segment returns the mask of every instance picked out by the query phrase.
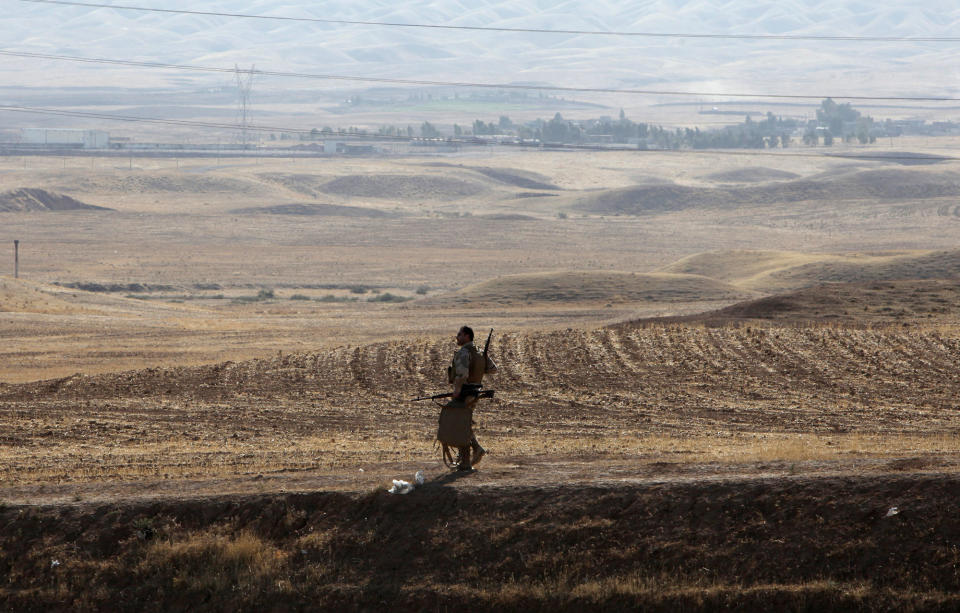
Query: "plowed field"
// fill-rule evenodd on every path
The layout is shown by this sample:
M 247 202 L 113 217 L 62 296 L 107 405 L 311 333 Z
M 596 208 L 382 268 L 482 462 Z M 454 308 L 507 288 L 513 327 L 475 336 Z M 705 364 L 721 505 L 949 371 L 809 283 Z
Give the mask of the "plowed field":
M 960 340 L 951 329 L 727 328 L 653 326 L 510 335 L 498 337 L 491 350 L 503 366 L 492 382 L 499 397 L 477 410 L 478 429 L 491 448 L 488 467 L 505 469 L 519 460 L 631 460 L 638 465 L 667 462 L 850 461 L 907 454 L 933 464 L 948 463 L 957 446 Z M 146 370 L 1 387 L 3 440 L 2 477 L 7 486 L 26 486 L 17 499 L 31 499 L 29 485 L 91 480 L 191 478 L 247 478 L 294 470 L 319 473 L 391 462 L 414 468 L 441 469 L 431 447 L 437 409 L 431 402 L 411 403 L 408 398 L 442 389 L 442 373 L 454 346 L 449 340 L 424 338 L 203 367 Z M 367 487 L 369 475 L 357 475 L 357 488 Z

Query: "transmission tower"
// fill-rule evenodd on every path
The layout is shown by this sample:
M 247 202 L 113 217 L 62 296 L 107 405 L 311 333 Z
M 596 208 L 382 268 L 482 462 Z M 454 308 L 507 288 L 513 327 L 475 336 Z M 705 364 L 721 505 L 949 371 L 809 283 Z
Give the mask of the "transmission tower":
M 249 117 L 250 105 L 250 98 L 255 67 L 252 64 L 250 70 L 242 70 L 235 63 L 235 71 L 238 93 L 238 115 L 237 122 L 240 128 L 239 137 L 241 145 L 245 150 L 248 146 Z

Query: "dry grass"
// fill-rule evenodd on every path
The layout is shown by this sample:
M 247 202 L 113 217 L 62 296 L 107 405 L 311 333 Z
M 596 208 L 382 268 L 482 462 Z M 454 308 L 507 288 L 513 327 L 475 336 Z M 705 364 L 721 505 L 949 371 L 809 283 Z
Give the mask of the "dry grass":
M 168 585 L 170 589 L 193 594 L 239 592 L 239 597 L 248 597 L 267 589 L 271 591 L 286 585 L 281 579 L 286 568 L 287 554 L 278 549 L 274 544 L 246 531 L 227 535 L 213 530 L 153 541 L 146 549 L 137 570 L 141 574 L 152 577 L 152 581 Z

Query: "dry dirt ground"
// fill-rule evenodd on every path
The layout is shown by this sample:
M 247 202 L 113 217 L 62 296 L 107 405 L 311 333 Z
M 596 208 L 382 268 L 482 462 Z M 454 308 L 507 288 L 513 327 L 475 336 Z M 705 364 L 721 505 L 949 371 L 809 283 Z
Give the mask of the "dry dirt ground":
M 353 608 L 463 606 L 515 609 L 634 608 L 776 608 L 949 609 L 955 606 L 955 505 L 960 494 L 956 365 L 960 350 L 957 328 L 722 327 L 640 324 L 557 334 L 506 334 L 493 345 L 503 367 L 494 379 L 499 396 L 477 412 L 479 435 L 490 451 L 477 472 L 457 478 L 445 469 L 432 446 L 437 407 L 404 400 L 434 388 L 452 347 L 449 338 L 390 342 L 248 362 L 77 377 L 2 387 L 4 526 L 0 546 L 10 583 L 0 593 L 9 606 L 100 608 L 118 599 L 130 610 L 152 603 L 159 608 L 306 607 L 306 602 Z M 385 492 L 393 479 L 411 480 L 422 469 L 428 482 L 404 497 Z
M 115 210 L 1 212 L 3 238 L 21 240 L 21 279 L 0 278 L 0 573 L 0 601 L 6 609 L 239 610 L 381 609 L 626 610 L 955 610 L 958 604 L 956 504 L 960 502 L 959 323 L 957 315 L 956 168 L 953 162 L 916 166 L 812 157 L 747 159 L 721 155 L 572 154 L 559 152 L 409 160 L 226 161 L 203 167 L 175 161 L 5 160 L 2 188 L 44 190 Z M 490 452 L 474 474 L 450 475 L 433 446 L 437 406 L 408 398 L 441 390 L 456 328 L 466 321 L 480 333 L 493 326 L 497 397 L 477 411 L 478 434 Z M 420 469 L 428 482 L 405 496 L 386 493 L 393 479 L 411 480 Z M 698 320 L 663 318 L 705 312 Z
M 957 263 L 948 250 L 955 250 L 959 162 L 906 164 L 916 153 L 944 154 L 949 138 L 897 142 L 895 151 L 848 149 L 848 153 L 891 154 L 893 159 L 855 159 L 821 156 L 818 149 L 752 154 L 640 152 L 470 152 L 448 157 L 349 159 L 0 158 L 0 210 L 0 241 L 20 240 L 21 289 L 0 288 L 0 334 L 5 339 L 0 380 L 9 382 L 164 365 L 201 364 L 422 334 L 447 334 L 465 319 L 511 330 L 606 324 L 635 318 L 698 313 L 752 297 L 786 292 L 820 282 L 954 277 Z M 38 189 L 47 191 L 50 210 L 24 210 L 24 192 L 36 203 Z M 61 210 L 67 198 L 113 210 Z M 69 288 L 93 286 L 115 289 L 98 295 Z M 411 302 L 368 302 L 388 294 Z M 254 300 L 264 288 L 274 292 L 274 300 Z M 663 274 L 698 275 L 670 281 Z M 12 252 L 3 270 L 12 273 Z

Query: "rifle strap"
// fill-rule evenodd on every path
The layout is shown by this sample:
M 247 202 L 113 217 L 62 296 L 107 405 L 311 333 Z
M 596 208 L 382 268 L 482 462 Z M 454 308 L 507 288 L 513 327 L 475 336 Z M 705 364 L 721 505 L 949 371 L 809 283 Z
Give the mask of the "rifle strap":
M 443 443 L 438 440 L 436 442 L 441 448 L 441 453 L 444 464 L 447 468 L 451 469 L 455 467 L 456 463 L 452 455 L 450 448 L 447 444 Z

